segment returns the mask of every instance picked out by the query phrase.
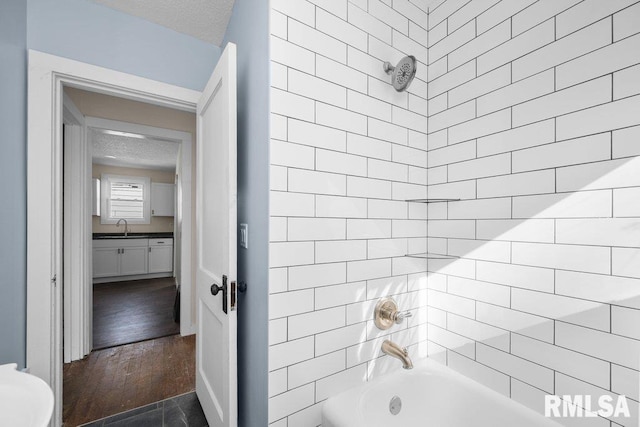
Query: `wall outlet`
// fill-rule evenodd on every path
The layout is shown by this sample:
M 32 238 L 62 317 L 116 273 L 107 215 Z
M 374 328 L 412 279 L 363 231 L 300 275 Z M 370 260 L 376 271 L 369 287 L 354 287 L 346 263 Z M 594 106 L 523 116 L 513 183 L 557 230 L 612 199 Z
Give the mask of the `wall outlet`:
M 248 224 L 244 223 L 240 223 L 240 246 L 244 248 L 248 248 Z

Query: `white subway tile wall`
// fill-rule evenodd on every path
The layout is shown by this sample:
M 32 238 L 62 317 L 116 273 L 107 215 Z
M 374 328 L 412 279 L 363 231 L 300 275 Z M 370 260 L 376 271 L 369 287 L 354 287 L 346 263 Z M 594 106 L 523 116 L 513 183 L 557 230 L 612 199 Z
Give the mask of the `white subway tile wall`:
M 521 0 L 483 1 L 446 0 L 433 5 L 428 12 L 428 197 L 463 199 L 428 210 L 428 246 L 461 258 L 451 261 L 430 261 L 428 280 L 428 354 L 435 359 L 537 411 L 544 412 L 544 394 L 627 395 L 633 417 L 589 420 L 588 426 L 637 426 L 640 382 L 640 20 L 640 3 L 636 0 Z M 568 419 L 566 425 L 584 425 Z
M 270 235 L 269 422 L 275 427 L 320 426 L 322 402 L 336 393 L 400 366 L 380 353 L 381 340 L 389 337 L 408 347 L 415 360 L 427 355 L 539 412 L 544 410 L 544 394 L 606 393 L 628 395 L 634 416 L 631 420 L 590 419 L 593 426 L 636 423 L 640 384 L 640 97 L 640 3 L 636 0 L 295 0 L 271 0 L 272 91 Z M 371 320 L 377 298 L 393 295 L 403 309 L 413 309 L 414 318 L 387 331 L 378 331 Z M 419 59 L 417 77 L 407 92 L 395 93 L 382 69 L 383 61 L 395 62 L 408 53 Z M 416 260 L 402 255 L 427 250 L 460 257 L 455 260 Z M 424 197 L 463 199 L 436 205 L 415 205 L 404 200 Z
M 320 425 L 322 402 L 330 396 L 393 369 L 401 369 L 401 362 L 383 355 L 379 349 L 385 336 L 408 348 L 414 360 L 427 357 L 427 262 L 404 257 L 409 252 L 427 252 L 427 206 L 410 204 L 404 200 L 427 197 L 427 5 L 425 0 L 273 0 L 271 26 L 272 87 L 271 92 L 272 129 L 271 134 L 270 261 L 269 422 L 271 426 L 310 427 Z M 403 310 L 412 310 L 415 317 L 384 332 L 373 326 L 373 309 L 379 297 L 393 296 Z M 418 58 L 417 76 L 407 92 L 396 93 L 383 69 L 383 61 L 394 63 L 407 54 Z M 490 335 L 499 328 L 475 322 L 475 334 L 504 349 L 507 341 L 494 341 Z M 443 154 L 442 164 L 457 153 Z M 472 18 L 459 15 L 460 25 Z M 503 85 L 510 83 L 502 69 Z

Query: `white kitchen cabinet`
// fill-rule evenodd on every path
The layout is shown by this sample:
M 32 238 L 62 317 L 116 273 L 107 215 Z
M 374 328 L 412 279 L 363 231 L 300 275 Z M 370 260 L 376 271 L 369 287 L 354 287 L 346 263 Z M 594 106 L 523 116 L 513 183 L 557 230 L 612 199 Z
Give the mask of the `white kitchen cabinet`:
M 139 247 L 130 247 L 122 248 L 121 252 L 120 267 L 120 275 L 135 275 L 148 273 L 147 258 L 147 246 L 143 246 Z
M 174 216 L 175 210 L 175 185 L 166 183 L 156 183 L 152 182 L 151 187 L 151 204 L 152 216 Z
M 173 239 L 169 238 L 167 239 L 149 239 L 149 247 L 148 251 L 149 263 L 149 273 L 154 273 L 173 272 Z
M 120 248 L 102 247 L 93 247 L 93 277 L 96 278 L 116 276 L 120 274 Z
M 104 240 L 93 240 L 93 277 L 98 278 L 109 277 L 144 274 L 148 274 L 148 239 L 104 239 Z

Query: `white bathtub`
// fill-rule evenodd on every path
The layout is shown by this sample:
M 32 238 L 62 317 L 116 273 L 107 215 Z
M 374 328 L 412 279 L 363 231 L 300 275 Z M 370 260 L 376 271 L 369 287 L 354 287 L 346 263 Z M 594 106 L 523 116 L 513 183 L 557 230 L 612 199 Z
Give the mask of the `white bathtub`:
M 494 391 L 475 382 L 429 359 L 413 369 L 383 376 L 361 386 L 332 397 L 326 401 L 322 413 L 323 427 L 458 427 L 559 427 L 559 424 Z M 394 416 L 390 410 L 390 402 L 396 395 L 401 401 L 401 410 Z

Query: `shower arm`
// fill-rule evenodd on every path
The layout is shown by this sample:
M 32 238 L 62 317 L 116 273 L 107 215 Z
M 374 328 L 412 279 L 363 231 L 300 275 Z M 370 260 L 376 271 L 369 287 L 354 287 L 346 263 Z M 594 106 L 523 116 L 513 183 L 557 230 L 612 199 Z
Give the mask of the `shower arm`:
M 386 61 L 383 65 L 383 68 L 386 74 L 390 75 L 394 72 L 395 68 L 390 62 Z

